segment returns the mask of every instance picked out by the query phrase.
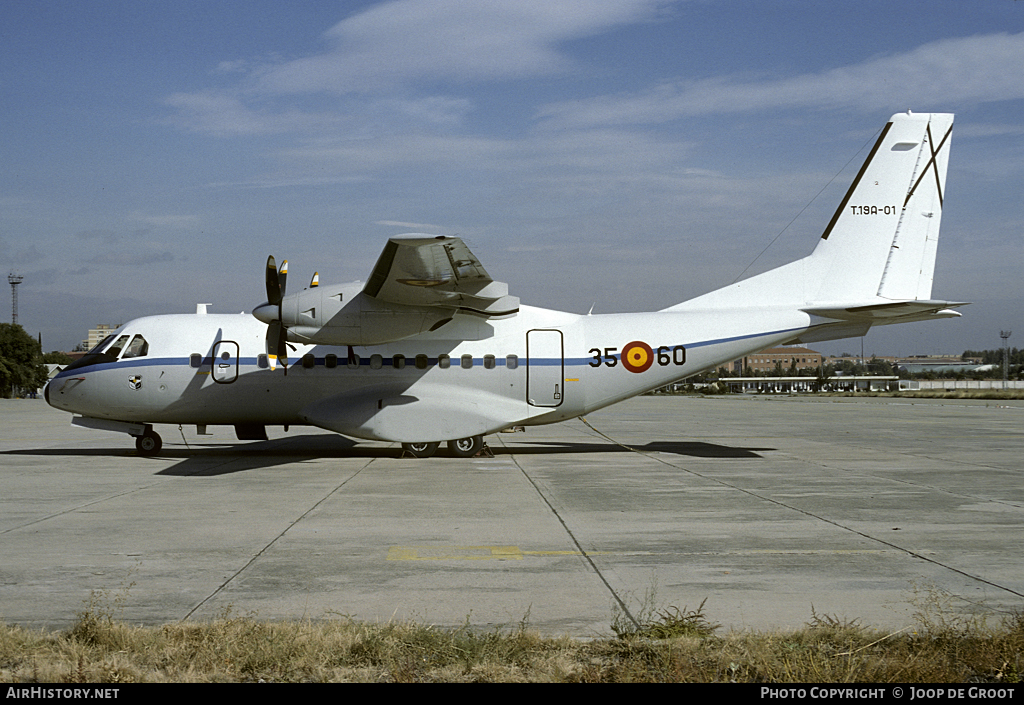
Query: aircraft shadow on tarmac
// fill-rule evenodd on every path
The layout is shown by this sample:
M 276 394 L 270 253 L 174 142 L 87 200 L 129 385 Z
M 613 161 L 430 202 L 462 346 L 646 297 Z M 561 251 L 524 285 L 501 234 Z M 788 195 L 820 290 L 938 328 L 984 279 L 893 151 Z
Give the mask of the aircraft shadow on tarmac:
M 510 454 L 524 455 L 531 454 L 631 452 L 631 449 L 647 453 L 656 452 L 703 458 L 762 458 L 758 451 L 770 451 L 774 448 L 751 448 L 735 447 L 696 441 L 654 441 L 641 446 L 632 446 L 628 448 L 611 443 L 575 443 L 541 442 L 534 443 L 529 446 L 519 446 L 512 448 L 492 448 L 495 455 Z
M 140 456 L 133 448 L 122 446 L 103 448 L 32 449 L 1 451 L 0 455 L 99 458 L 137 457 L 142 461 L 164 464 L 167 460 L 180 459 L 178 463 L 157 471 L 156 475 L 206 477 L 261 469 L 311 459 L 336 458 L 401 458 L 401 447 L 383 447 L 366 445 L 338 435 L 305 434 L 279 439 L 238 444 L 234 443 L 166 442 L 161 452 L 154 457 Z M 732 459 L 763 458 L 758 452 L 773 449 L 736 447 L 696 441 L 657 441 L 631 447 L 637 451 L 665 453 L 692 457 Z M 489 447 L 495 457 L 518 455 L 548 455 L 598 453 L 629 453 L 632 449 L 609 442 L 592 443 L 545 441 L 507 447 L 496 444 Z M 447 452 L 443 447 L 435 458 L 446 458 Z

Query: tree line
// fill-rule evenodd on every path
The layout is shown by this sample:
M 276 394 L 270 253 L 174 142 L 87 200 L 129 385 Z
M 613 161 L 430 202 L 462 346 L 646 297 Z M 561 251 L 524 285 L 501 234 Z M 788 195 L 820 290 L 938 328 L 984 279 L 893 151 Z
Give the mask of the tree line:
M 26 333 L 20 325 L 14 324 L 0 323 L 0 397 L 7 398 L 37 391 L 47 382 L 48 374 L 39 342 Z
M 1000 349 L 975 351 L 968 350 L 963 353 L 962 359 L 975 358 L 980 358 L 983 364 L 989 364 L 1002 365 L 1004 357 L 1004 351 L 1001 347 Z M 1009 364 L 1011 368 L 1024 365 L 1024 349 L 1014 348 L 1009 349 Z

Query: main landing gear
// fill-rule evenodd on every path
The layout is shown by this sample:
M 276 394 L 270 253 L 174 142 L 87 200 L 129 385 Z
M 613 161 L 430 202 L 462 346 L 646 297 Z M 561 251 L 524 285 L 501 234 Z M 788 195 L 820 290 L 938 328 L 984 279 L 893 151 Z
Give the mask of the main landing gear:
M 450 453 L 455 457 L 468 458 L 476 456 L 484 447 L 483 439 L 481 435 L 448 441 L 447 445 Z M 439 442 L 423 442 L 421 443 L 402 443 L 403 450 L 411 456 L 419 458 L 425 458 L 433 456 L 439 448 Z

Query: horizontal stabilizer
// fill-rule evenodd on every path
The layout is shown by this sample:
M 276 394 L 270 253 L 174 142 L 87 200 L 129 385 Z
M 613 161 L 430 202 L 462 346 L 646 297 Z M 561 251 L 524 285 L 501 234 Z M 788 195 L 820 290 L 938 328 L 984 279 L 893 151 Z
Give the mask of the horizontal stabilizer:
M 869 321 L 875 325 L 935 318 L 957 317 L 961 315 L 951 309 L 969 304 L 965 302 L 955 302 L 935 300 L 907 300 L 902 301 L 846 306 L 811 307 L 802 309 L 806 313 L 833 319 L 853 321 Z

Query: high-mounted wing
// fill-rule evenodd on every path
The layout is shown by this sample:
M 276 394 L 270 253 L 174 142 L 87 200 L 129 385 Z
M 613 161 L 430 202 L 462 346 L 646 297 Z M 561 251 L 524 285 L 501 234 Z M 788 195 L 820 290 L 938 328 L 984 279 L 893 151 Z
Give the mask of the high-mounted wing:
M 284 295 L 284 277 L 276 269 L 273 258 L 268 259 L 267 280 L 268 302 L 254 309 L 253 315 L 268 324 L 267 353 L 273 359 L 286 355 L 285 341 L 333 345 L 373 345 L 391 342 L 439 329 L 460 313 L 489 318 L 515 315 L 519 309 L 519 298 L 508 295 L 507 284 L 494 281 L 460 238 L 417 236 L 390 239 L 364 286 L 349 284 L 330 286 L 316 285 L 295 294 Z
M 519 298 L 508 295 L 507 284 L 493 280 L 478 260 L 460 238 L 441 236 L 417 238 L 393 238 L 389 239 L 362 292 L 380 302 L 408 306 L 440 307 L 487 317 L 507 316 L 519 312 Z

